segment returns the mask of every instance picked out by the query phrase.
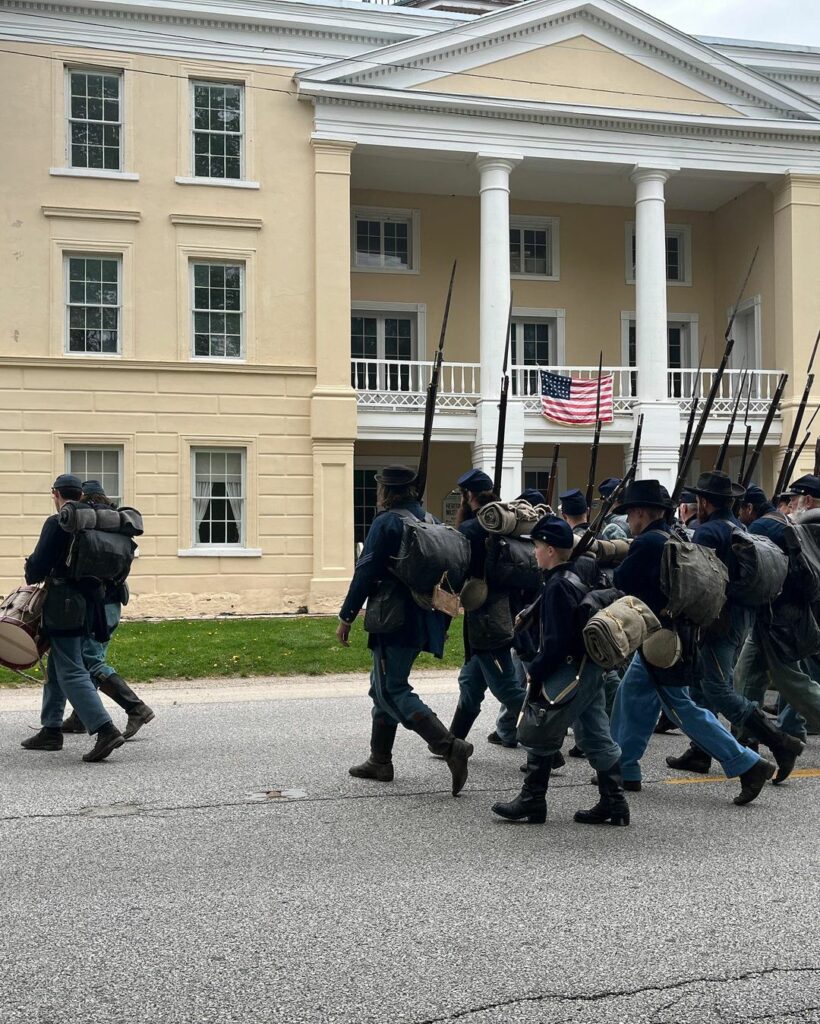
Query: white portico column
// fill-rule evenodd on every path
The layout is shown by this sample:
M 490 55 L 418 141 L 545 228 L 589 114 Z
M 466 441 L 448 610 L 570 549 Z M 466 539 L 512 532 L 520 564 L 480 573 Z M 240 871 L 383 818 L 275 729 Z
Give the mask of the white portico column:
M 644 420 L 641 449 L 637 471 L 637 478 L 655 478 L 670 489 L 675 481 L 680 433 L 680 412 L 678 403 L 668 397 L 667 289 L 666 271 L 665 184 L 675 169 L 635 167 L 631 177 L 636 187 L 635 213 L 636 231 L 635 303 L 636 313 L 636 351 L 638 402 L 635 415 L 643 413 Z
M 498 405 L 510 300 L 509 215 L 510 174 L 522 158 L 514 155 L 479 155 L 476 162 L 480 175 L 480 396 L 477 411 L 477 428 L 473 451 L 473 465 L 493 476 L 498 422 Z M 511 399 L 508 403 L 505 438 L 505 452 L 502 474 L 502 497 L 508 500 L 516 497 L 521 488 L 524 429 L 523 410 L 521 402 Z

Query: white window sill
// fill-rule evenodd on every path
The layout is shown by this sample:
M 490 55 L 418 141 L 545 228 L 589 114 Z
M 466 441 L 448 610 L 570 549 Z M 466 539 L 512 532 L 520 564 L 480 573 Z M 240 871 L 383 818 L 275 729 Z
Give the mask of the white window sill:
M 692 280 L 674 281 L 667 280 L 666 283 L 667 287 L 692 287 Z M 625 283 L 629 286 L 635 286 L 635 280 L 634 279 L 627 279 Z
M 85 359 L 92 358 L 97 359 L 118 360 L 122 359 L 122 352 L 113 353 L 93 352 L 80 352 L 64 350 L 63 354 L 69 358 Z
M 357 273 L 380 274 L 409 275 L 419 275 L 420 271 L 418 268 L 396 268 L 359 266 L 353 265 L 350 270 Z
M 237 357 L 198 356 L 197 356 L 192 354 L 190 358 L 192 362 L 216 364 L 244 364 L 248 361 L 245 356 Z
M 556 282 L 560 281 L 560 277 L 556 275 L 545 275 L 522 273 L 511 273 L 510 275 L 511 279 L 522 280 L 529 280 L 551 282 Z
M 139 181 L 140 177 L 138 173 L 89 168 L 50 167 L 49 172 L 51 176 L 60 176 L 94 178 L 101 179 L 131 181 Z
M 255 181 L 240 179 L 229 179 L 176 176 L 175 183 L 182 185 L 208 186 L 247 189 L 253 189 L 257 190 L 261 187 L 259 182 Z
M 262 556 L 262 549 L 238 547 L 222 545 L 205 545 L 197 547 L 177 550 L 178 557 L 219 557 L 242 558 L 257 558 Z

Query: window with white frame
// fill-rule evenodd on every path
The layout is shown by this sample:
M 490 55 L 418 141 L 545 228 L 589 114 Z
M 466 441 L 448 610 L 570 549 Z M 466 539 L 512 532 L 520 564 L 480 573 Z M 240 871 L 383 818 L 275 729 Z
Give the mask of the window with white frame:
M 202 81 L 192 81 L 192 128 L 193 176 L 201 178 L 230 179 L 241 179 L 243 172 L 243 85 Z
M 351 356 L 352 360 L 351 383 L 355 389 L 365 390 L 409 391 L 414 379 L 410 363 L 417 358 L 417 340 L 418 314 L 403 312 L 354 310 L 351 317 Z
M 667 327 L 667 364 L 670 371 L 683 370 L 692 366 L 692 356 L 694 348 L 692 334 L 692 321 L 669 320 Z M 637 367 L 636 325 L 634 320 L 629 320 L 627 329 L 626 348 L 627 362 L 630 367 Z M 683 373 L 672 372 L 669 376 L 669 397 L 678 398 L 689 397 L 684 393 L 686 385 Z M 637 395 L 637 374 L 631 373 L 630 391 L 633 397 Z
M 677 285 L 692 285 L 692 251 L 691 226 L 668 224 L 666 228 L 666 279 L 668 284 Z M 627 226 L 627 283 L 634 284 L 635 280 L 636 252 L 636 239 L 635 224 L 630 222 Z
M 244 448 L 197 448 L 192 450 L 192 472 L 193 536 L 194 546 L 222 546 L 229 545 L 240 547 L 245 545 L 245 474 L 246 454 Z
M 66 351 L 70 353 L 101 354 L 119 354 L 121 339 L 121 291 L 122 263 L 118 255 L 65 254 L 64 258 L 66 317 Z
M 548 490 L 551 465 L 551 459 L 537 459 L 533 458 L 525 461 L 523 468 L 523 483 L 522 490 L 534 489 L 539 491 L 546 496 Z M 557 468 L 556 480 L 554 487 L 554 496 L 566 490 L 567 460 L 559 458 Z
M 67 154 L 69 167 L 119 171 L 122 167 L 122 72 L 79 68 L 67 68 Z
M 514 319 L 511 325 L 511 366 L 516 367 L 548 367 L 556 364 L 555 337 L 555 323 L 548 319 Z M 540 395 L 540 384 L 537 370 L 516 373 L 513 377 L 513 395 Z
M 510 220 L 510 271 L 512 276 L 533 277 L 558 280 L 558 220 L 554 218 L 528 218 L 512 216 Z
M 377 484 L 375 477 L 378 468 L 355 466 L 354 471 L 354 542 L 356 546 L 364 542 L 376 512 Z
M 243 357 L 244 265 L 240 263 L 232 263 L 191 260 L 193 356 L 199 358 L 239 359 Z
M 354 269 L 377 271 L 405 272 L 418 270 L 418 211 L 390 209 L 354 208 L 352 230 L 352 264 Z
M 66 471 L 79 477 L 81 481 L 96 480 L 101 484 L 107 497 L 118 505 L 122 503 L 123 493 L 123 449 L 119 446 L 87 445 L 66 445 L 65 451 L 66 459 Z

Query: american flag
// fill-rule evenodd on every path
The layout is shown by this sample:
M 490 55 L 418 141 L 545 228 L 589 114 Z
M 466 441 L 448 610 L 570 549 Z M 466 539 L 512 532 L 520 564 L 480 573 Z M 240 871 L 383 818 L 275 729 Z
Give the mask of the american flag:
M 595 425 L 598 378 L 588 379 L 580 379 L 562 376 L 541 369 L 541 405 L 544 416 L 556 422 L 567 425 Z M 614 417 L 613 394 L 613 376 L 609 374 L 601 377 L 600 418 L 603 423 L 612 422 Z

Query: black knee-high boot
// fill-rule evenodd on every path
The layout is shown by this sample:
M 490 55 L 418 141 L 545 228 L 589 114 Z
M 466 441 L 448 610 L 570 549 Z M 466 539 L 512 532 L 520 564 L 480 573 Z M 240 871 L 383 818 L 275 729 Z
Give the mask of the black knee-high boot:
M 394 777 L 394 770 L 392 762 L 392 751 L 398 726 L 396 721 L 383 713 L 379 713 L 372 718 L 371 735 L 371 753 L 367 760 L 361 764 L 349 768 L 349 774 L 358 778 L 364 778 L 387 782 L 392 781 Z
M 609 769 L 597 771 L 597 781 L 600 797 L 599 801 L 593 808 L 576 812 L 574 819 L 577 823 L 590 824 L 601 824 L 609 822 L 614 825 L 628 825 L 630 820 L 629 806 L 624 796 L 624 789 L 620 758 Z
M 494 813 L 509 820 L 525 820 L 529 823 L 540 824 L 545 822 L 547 813 L 546 797 L 552 765 L 552 755 L 544 756 L 528 754 L 526 775 L 520 794 L 510 802 L 497 802 L 491 807 Z
M 743 723 L 743 729 L 764 745 L 770 749 L 777 764 L 777 772 L 773 780 L 774 784 L 778 784 L 784 781 L 791 773 L 794 768 L 797 757 L 801 754 L 805 747 L 805 743 L 799 739 L 785 732 L 763 714 L 759 708 L 755 708 Z
M 426 741 L 431 752 L 441 756 L 446 761 L 452 777 L 452 795 L 457 796 L 465 784 L 468 776 L 468 760 L 474 749 L 472 744 L 452 734 L 434 714 L 419 716 L 412 724 L 412 728 Z

